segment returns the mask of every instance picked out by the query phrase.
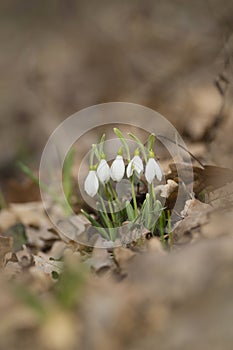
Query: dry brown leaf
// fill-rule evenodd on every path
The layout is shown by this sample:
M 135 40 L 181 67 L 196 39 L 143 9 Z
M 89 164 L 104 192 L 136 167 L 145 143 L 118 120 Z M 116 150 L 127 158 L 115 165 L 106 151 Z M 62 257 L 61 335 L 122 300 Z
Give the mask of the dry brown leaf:
M 147 245 L 149 253 L 150 252 L 152 252 L 164 255 L 165 253 L 166 255 L 166 253 L 163 247 L 160 239 L 156 237 L 153 237 L 153 238 L 147 241 Z
M 208 222 L 204 225 L 201 228 L 201 233 L 202 237 L 210 239 L 221 237 L 229 235 L 233 235 L 233 210 L 232 208 L 228 208 L 225 210 L 214 211 L 211 215 Z
M 98 272 L 103 269 L 108 269 L 113 265 L 113 261 L 110 258 L 110 256 L 107 250 L 108 249 L 98 248 L 94 247 L 96 248 L 93 249 L 92 256 L 84 262 L 87 264 L 97 272 Z M 98 239 L 96 243 L 96 247 L 101 246 L 102 242 L 101 238 Z
M 192 240 L 194 232 L 197 231 L 199 232 L 202 225 L 206 224 L 209 220 L 208 215 L 214 209 L 210 205 L 203 203 L 196 199 L 193 199 L 186 202 L 186 205 L 183 211 L 183 215 L 186 215 L 183 220 L 177 222 L 172 234 L 173 236 L 173 242 L 177 244 L 184 244 L 189 242 Z
M 120 268 L 125 268 L 129 262 L 130 261 L 135 257 L 136 253 L 129 249 L 123 247 L 119 247 L 114 249 L 114 257 L 116 261 Z
M 78 242 L 82 242 L 82 235 L 86 233 L 86 227 L 89 223 L 85 217 L 81 214 L 73 216 L 72 216 L 68 218 L 65 220 L 59 220 L 57 224 L 58 228 L 60 228 L 59 232 L 58 233 L 62 240 L 63 240 L 68 243 L 68 242 L 73 241 Z
M 50 251 L 49 252 L 49 256 L 55 259 L 59 259 L 63 256 L 64 252 L 67 247 L 67 244 L 65 242 L 59 241 L 55 241 Z
M 47 241 L 54 241 L 59 239 L 59 236 L 55 233 L 49 230 L 45 227 L 37 229 L 36 229 L 32 227 L 26 227 L 26 235 L 28 239 L 28 243 L 32 246 L 42 249 L 47 243 Z
M 13 238 L 11 237 L 6 237 L 0 236 L 0 269 L 3 266 L 4 262 L 4 258 L 7 253 L 13 251 Z
M 31 202 L 27 203 L 18 203 L 10 204 L 10 211 L 16 216 L 19 221 L 25 225 L 30 225 L 38 227 L 42 227 L 44 226 L 49 227 L 50 223 L 44 211 L 43 204 L 40 202 Z
M 33 257 L 29 250 L 24 246 L 23 249 L 15 253 L 16 256 L 18 260 L 19 265 L 24 268 L 30 267 L 33 263 L 34 262 Z
M 209 203 L 212 207 L 217 208 L 227 208 L 232 207 L 233 203 L 233 183 L 229 183 L 231 184 L 226 184 L 226 185 L 207 194 L 206 195 L 206 202 Z
M 2 232 L 6 230 L 10 227 L 14 225 L 17 221 L 16 215 L 9 210 L 7 209 L 2 209 L 0 212 L 0 232 Z
M 63 263 L 58 261 L 50 260 L 48 256 L 46 254 L 40 253 L 37 255 L 33 255 L 33 256 L 35 263 L 35 267 L 41 270 L 45 273 L 47 274 L 51 274 L 54 271 L 58 272 L 56 273 L 61 273 L 63 267 Z
M 179 170 L 181 179 L 186 183 L 191 179 L 190 173 L 191 175 L 193 172 L 193 189 L 196 195 L 199 195 L 201 191 L 210 187 L 213 188 L 219 188 L 223 186 L 227 183 L 233 182 L 233 170 L 231 169 L 208 165 L 202 166 L 204 167 L 191 166 L 185 163 L 178 163 L 180 164 L 171 163 L 169 165 L 171 172 L 166 175 L 166 179 L 172 179 L 177 182 L 179 181 L 178 176 L 177 169 L 177 165 L 179 166 Z

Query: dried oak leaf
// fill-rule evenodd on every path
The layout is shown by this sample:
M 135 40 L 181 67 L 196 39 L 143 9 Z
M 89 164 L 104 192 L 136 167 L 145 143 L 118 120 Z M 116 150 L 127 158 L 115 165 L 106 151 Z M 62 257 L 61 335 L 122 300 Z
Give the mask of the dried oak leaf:
M 171 171 L 166 175 L 166 180 L 170 179 L 178 183 L 181 179 L 184 183 L 189 184 L 190 180 L 193 180 L 193 187 L 194 192 L 197 197 L 203 190 L 207 190 L 209 188 L 215 189 L 219 188 L 223 186 L 227 183 L 233 182 L 233 169 L 224 168 L 216 166 L 208 165 L 203 166 L 202 168 L 197 166 L 191 166 L 185 163 L 180 163 L 176 164 L 172 162 L 169 166 Z M 177 195 L 177 191 L 174 191 L 169 197 Z M 179 178 L 178 176 L 177 165 L 179 168 Z M 192 178 L 192 172 L 193 174 L 193 179 Z
M 209 220 L 209 213 L 214 210 L 210 205 L 203 203 L 196 199 L 192 199 L 187 201 L 184 209 L 182 213 L 185 216 L 183 220 L 177 222 L 173 231 L 173 242 L 179 244 L 183 244 L 187 243 L 191 241 L 195 233 L 200 231 L 201 226 L 205 225 Z

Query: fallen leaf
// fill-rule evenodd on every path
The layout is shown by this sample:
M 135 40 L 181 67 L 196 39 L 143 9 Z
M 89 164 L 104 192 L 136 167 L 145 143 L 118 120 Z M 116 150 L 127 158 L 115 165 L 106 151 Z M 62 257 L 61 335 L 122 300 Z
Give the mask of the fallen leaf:
M 13 238 L 13 248 L 14 252 L 16 252 L 22 249 L 23 245 L 27 243 L 27 237 L 25 231 L 25 227 L 23 224 L 19 223 L 9 228 L 4 234 L 4 236 Z
M 34 262 L 33 257 L 29 250 L 24 246 L 24 249 L 16 253 L 16 256 L 18 260 L 19 265 L 24 268 L 30 267 Z
M 18 203 L 10 204 L 10 211 L 16 216 L 19 221 L 25 225 L 31 225 L 36 227 L 49 226 L 49 220 L 45 214 L 43 204 L 40 202 L 31 202 L 27 203 Z
M 215 189 L 223 186 L 227 183 L 233 182 L 233 169 L 224 168 L 210 165 L 204 165 L 203 167 L 191 166 L 185 163 L 178 163 L 180 164 L 171 163 L 169 165 L 171 172 L 166 175 L 166 180 L 171 179 L 177 182 L 179 181 L 178 177 L 177 166 L 179 167 L 180 177 L 183 182 L 189 183 L 191 178 L 191 174 L 193 173 L 193 189 L 196 195 L 199 195 L 201 191 L 210 187 Z
M 113 261 L 110 258 L 110 256 L 107 250 L 108 249 L 98 248 L 102 244 L 102 240 L 100 237 L 98 241 L 97 239 L 96 246 L 98 247 L 94 247 L 91 257 L 85 261 L 85 264 L 89 265 L 95 272 L 99 272 L 101 270 L 106 268 L 108 269 L 113 265 Z
M 41 270 L 45 273 L 47 274 L 51 274 L 54 271 L 58 272 L 56 273 L 61 273 L 63 267 L 63 263 L 58 261 L 50 260 L 47 255 L 41 253 L 37 255 L 33 255 L 34 260 L 35 264 L 35 267 Z
M 125 269 L 128 263 L 135 257 L 136 253 L 129 249 L 123 247 L 119 247 L 114 249 L 114 257 L 117 263 L 121 269 Z
M 185 244 L 191 241 L 193 237 L 194 232 L 198 231 L 199 233 L 202 225 L 206 224 L 209 220 L 208 215 L 214 209 L 210 205 L 203 203 L 196 199 L 192 199 L 187 201 L 184 209 L 182 213 L 184 219 L 176 223 L 172 233 L 173 241 L 176 244 Z
M 49 230 L 45 227 L 36 229 L 37 228 L 31 227 L 26 227 L 26 235 L 28 240 L 28 244 L 31 246 L 41 249 L 48 248 L 48 244 L 49 245 L 51 246 L 53 242 L 59 239 L 59 236 L 55 233 L 54 232 Z
M 4 258 L 7 252 L 12 252 L 13 248 L 13 239 L 12 237 L 8 237 L 0 236 L 0 269 L 3 266 L 4 262 Z
M 229 183 L 231 184 L 226 184 L 226 185 L 220 188 L 210 192 L 206 194 L 205 198 L 206 202 L 210 204 L 212 207 L 217 208 L 227 208 L 232 207 L 233 203 L 233 183 Z
M 8 228 L 12 226 L 16 223 L 17 219 L 14 213 L 7 209 L 2 209 L 0 212 L 0 232 L 7 230 Z
M 147 247 L 149 252 L 157 253 L 160 254 L 165 255 L 166 253 L 163 247 L 160 239 L 156 237 L 153 237 L 153 238 L 147 241 Z

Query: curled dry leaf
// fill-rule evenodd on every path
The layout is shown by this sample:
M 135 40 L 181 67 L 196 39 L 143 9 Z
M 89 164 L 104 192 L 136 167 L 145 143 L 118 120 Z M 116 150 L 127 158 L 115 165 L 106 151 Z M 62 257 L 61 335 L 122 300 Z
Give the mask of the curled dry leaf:
M 85 262 L 87 264 L 92 268 L 93 268 L 95 272 L 98 272 L 103 269 L 109 269 L 113 264 L 113 262 L 111 258 L 110 260 L 110 256 L 107 250 L 108 249 L 99 248 L 97 247 L 101 247 L 102 243 L 102 239 L 100 237 L 96 242 L 96 247 L 94 247 L 91 258 L 87 259 Z
M 85 217 L 81 214 L 73 216 L 72 216 L 66 219 L 60 220 L 58 221 L 57 225 L 60 229 L 58 233 L 60 235 L 61 239 L 68 243 L 68 242 L 73 241 L 78 242 L 82 241 L 82 236 L 86 231 L 86 226 L 90 224 L 89 223 Z
M 178 183 L 170 179 L 168 179 L 166 184 L 164 185 L 160 185 L 155 187 L 156 194 L 160 194 L 160 196 L 164 198 L 168 198 L 174 191 L 177 191 L 178 187 Z
M 168 165 L 171 171 L 167 174 L 166 179 L 172 179 L 177 182 L 181 180 L 186 183 L 191 179 L 190 173 L 193 173 L 193 189 L 196 195 L 199 195 L 201 191 L 206 190 L 209 188 L 215 189 L 219 188 L 223 186 L 227 183 L 233 182 L 233 169 L 224 168 L 210 165 L 204 165 L 203 167 L 191 166 L 185 163 L 180 163 L 176 164 L 172 163 Z M 177 166 L 179 166 L 180 180 L 178 177 Z
M 55 233 L 52 231 L 46 228 L 45 227 L 36 229 L 32 227 L 26 227 L 26 234 L 28 241 L 28 242 L 30 245 L 31 246 L 42 249 L 47 245 L 47 243 L 55 241 L 59 239 L 59 236 Z
M 24 245 L 23 250 L 16 252 L 16 256 L 18 260 L 19 265 L 24 268 L 30 267 L 33 264 L 34 260 L 32 255 L 28 249 L 27 249 Z

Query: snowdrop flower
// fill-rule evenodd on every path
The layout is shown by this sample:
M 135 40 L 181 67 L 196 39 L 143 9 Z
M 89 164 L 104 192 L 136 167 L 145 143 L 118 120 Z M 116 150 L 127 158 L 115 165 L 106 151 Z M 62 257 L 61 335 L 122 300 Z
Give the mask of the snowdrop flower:
M 158 180 L 161 181 L 163 175 L 161 170 L 160 167 L 157 162 L 154 158 L 154 153 L 151 149 L 149 156 L 149 159 L 146 165 L 145 172 L 145 176 L 148 183 L 149 183 L 150 185 L 156 176 Z
M 111 176 L 112 180 L 117 181 L 115 182 L 120 182 L 124 176 L 125 171 L 125 167 L 123 158 L 121 153 L 123 152 L 119 151 L 118 154 L 113 162 L 111 166 L 110 173 L 111 171 Z
M 91 168 L 85 180 L 84 185 L 85 192 L 91 197 L 93 197 L 97 194 L 99 187 L 99 181 L 97 176 L 96 171 Z
M 135 171 L 137 176 L 140 177 L 142 172 L 143 172 L 143 164 L 142 160 L 139 156 L 139 150 L 136 150 L 135 153 L 134 157 L 132 159 L 129 163 L 127 167 L 126 173 L 128 178 L 132 176 L 133 172 Z
M 101 160 L 97 168 L 97 174 L 99 179 L 102 184 L 106 184 L 109 181 L 110 177 L 110 169 L 108 164 L 106 160 L 107 159 L 101 159 Z

